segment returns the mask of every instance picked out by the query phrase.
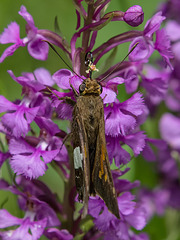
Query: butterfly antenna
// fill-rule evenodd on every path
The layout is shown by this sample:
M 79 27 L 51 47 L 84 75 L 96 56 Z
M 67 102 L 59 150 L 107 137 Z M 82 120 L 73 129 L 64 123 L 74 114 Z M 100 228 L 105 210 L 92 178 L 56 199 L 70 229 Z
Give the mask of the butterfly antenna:
M 57 51 L 53 45 L 48 41 L 46 40 L 42 40 L 47 43 L 48 43 L 48 44 L 51 48 L 59 57 L 70 70 L 76 75 L 83 80 L 84 80 L 81 76 L 76 73 L 72 68 L 61 56 Z
M 139 43 L 140 42 L 137 42 L 128 53 L 119 64 L 115 66 L 112 70 L 112 71 L 99 81 L 100 82 L 104 81 L 106 78 L 107 78 L 120 66 L 125 60 L 132 52 L 137 46 Z

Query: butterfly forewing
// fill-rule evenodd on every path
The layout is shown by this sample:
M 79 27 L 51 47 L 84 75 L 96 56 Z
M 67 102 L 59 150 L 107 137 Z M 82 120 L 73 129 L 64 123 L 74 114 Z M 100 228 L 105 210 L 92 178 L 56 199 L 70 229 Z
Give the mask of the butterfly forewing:
M 93 171 L 92 174 L 92 181 L 96 192 L 104 201 L 109 210 L 110 211 L 118 218 L 120 218 L 117 200 L 116 193 L 111 172 L 109 160 L 107 152 L 106 145 L 104 127 L 104 116 L 103 114 L 103 118 L 100 119 L 99 124 L 99 131 L 102 131 L 98 134 L 97 139 L 96 146 L 96 152 Z

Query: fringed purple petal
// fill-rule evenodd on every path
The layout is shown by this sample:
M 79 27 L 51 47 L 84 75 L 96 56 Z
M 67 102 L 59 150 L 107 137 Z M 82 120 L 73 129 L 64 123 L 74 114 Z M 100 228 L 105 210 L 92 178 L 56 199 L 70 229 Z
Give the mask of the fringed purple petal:
M 23 41 L 20 38 L 20 30 L 19 25 L 15 22 L 11 22 L 8 26 L 8 27 L 4 29 L 4 31 L 0 36 L 0 43 L 2 44 L 13 43 L 18 44 Z
M 5 127 L 11 132 L 12 132 L 15 137 L 25 136 L 29 130 L 30 124 L 34 119 L 38 111 L 39 107 L 35 108 L 27 108 L 22 105 L 21 104 L 18 108 L 16 112 L 8 113 L 2 116 L 2 122 Z
M 113 137 L 117 137 L 119 135 L 125 135 L 135 127 L 136 123 L 136 119 L 130 114 L 123 113 L 119 107 L 119 104 L 113 103 L 113 106 L 109 106 L 104 108 L 105 120 L 105 130 L 106 134 Z
M 136 117 L 142 114 L 143 114 L 144 106 L 144 101 L 142 96 L 144 96 L 140 93 L 139 92 L 135 93 L 132 97 L 125 101 L 121 103 L 120 104 L 120 108 L 122 112 L 123 110 L 128 112 L 131 114 L 136 116 Z
M 22 73 L 22 76 L 16 77 L 13 72 L 14 71 L 9 70 L 6 72 L 8 72 L 12 79 L 24 87 L 27 86 L 27 87 L 32 89 L 35 92 L 37 92 L 45 88 L 45 86 L 40 83 L 38 83 L 34 77 L 34 75 L 35 74 L 26 72 Z
M 28 178 L 32 179 L 33 178 L 37 178 L 40 176 L 44 175 L 44 174 L 47 169 L 47 167 L 40 157 L 40 152 L 36 151 L 34 151 L 34 152 L 28 155 L 14 155 L 11 160 L 10 163 L 11 166 L 13 170 L 17 175 L 21 175 L 21 174 Z
M 106 134 L 113 137 L 117 137 L 119 135 L 125 135 L 135 126 L 136 122 L 135 118 L 131 116 L 126 114 L 126 115 L 122 113 L 118 106 L 114 103 L 112 108 L 111 106 L 105 107 L 104 111 L 105 115 L 105 130 Z

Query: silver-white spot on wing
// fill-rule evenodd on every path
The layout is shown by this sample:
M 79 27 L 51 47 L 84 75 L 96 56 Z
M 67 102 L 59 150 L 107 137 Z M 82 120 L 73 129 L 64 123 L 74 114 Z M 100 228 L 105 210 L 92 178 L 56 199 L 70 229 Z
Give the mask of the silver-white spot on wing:
M 73 153 L 74 157 L 74 168 L 77 169 L 82 168 L 82 164 L 83 156 L 81 152 L 80 151 L 80 147 L 79 146 L 75 148 Z

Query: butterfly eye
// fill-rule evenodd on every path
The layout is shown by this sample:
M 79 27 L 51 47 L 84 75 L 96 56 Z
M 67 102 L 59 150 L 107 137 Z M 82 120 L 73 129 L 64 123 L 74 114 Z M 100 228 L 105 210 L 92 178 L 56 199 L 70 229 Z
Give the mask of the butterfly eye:
M 86 84 L 82 83 L 79 87 L 79 91 L 80 93 L 84 92 L 85 88 L 86 88 Z

